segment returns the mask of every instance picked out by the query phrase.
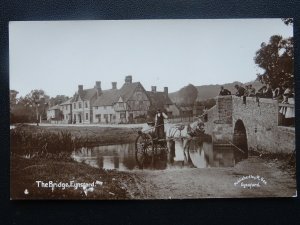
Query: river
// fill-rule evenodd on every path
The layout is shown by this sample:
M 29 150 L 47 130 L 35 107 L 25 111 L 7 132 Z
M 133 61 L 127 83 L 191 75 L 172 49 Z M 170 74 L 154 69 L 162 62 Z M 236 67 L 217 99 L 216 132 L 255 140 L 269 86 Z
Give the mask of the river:
M 162 170 L 181 169 L 196 168 L 219 167 L 233 167 L 236 162 L 234 151 L 233 149 L 213 149 L 212 143 L 205 142 L 194 140 L 175 140 L 175 151 L 170 150 L 170 146 L 167 152 L 165 151 L 154 158 L 155 159 L 143 167 L 146 169 L 155 169 Z M 98 146 L 90 148 L 83 147 L 73 152 L 72 156 L 76 161 L 85 163 L 94 167 L 108 169 L 115 169 L 121 171 L 125 171 L 139 169 L 135 156 L 135 143 L 129 143 L 125 144 L 122 144 L 102 146 Z

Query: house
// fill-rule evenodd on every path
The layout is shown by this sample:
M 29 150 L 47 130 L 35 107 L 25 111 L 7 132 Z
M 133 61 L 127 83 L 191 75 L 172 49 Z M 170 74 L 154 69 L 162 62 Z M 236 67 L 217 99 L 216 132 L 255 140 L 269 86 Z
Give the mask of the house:
M 73 98 L 70 98 L 70 99 L 60 104 L 60 106 L 62 113 L 62 119 L 61 123 L 68 124 L 72 123 L 72 104 Z
M 76 124 L 87 123 L 92 123 L 93 121 L 93 114 L 92 105 L 101 94 L 102 92 L 101 87 L 101 83 L 100 81 L 96 81 L 95 87 L 90 89 L 83 89 L 83 85 L 78 85 L 78 90 L 74 95 L 71 102 L 72 102 L 72 123 Z
M 50 107 L 47 111 L 47 121 L 53 122 L 51 121 L 57 121 L 55 122 L 62 120 L 62 118 L 61 107 L 58 105 L 57 105 Z
M 155 114 L 157 109 L 160 109 L 166 112 L 169 118 L 178 116 L 180 115 L 180 111 L 178 107 L 173 103 L 169 97 L 168 92 L 168 87 L 164 87 L 164 91 L 162 92 L 158 92 L 156 86 L 152 86 L 151 89 L 151 91 L 147 91 L 147 95 L 149 96 L 151 103 L 151 114 Z
M 140 82 L 132 82 L 132 76 L 130 75 L 125 77 L 125 82 L 121 88 L 117 90 L 117 83 L 115 82 L 112 83 L 112 89 L 102 91 L 101 93 L 93 104 L 93 123 L 131 123 L 138 122 L 143 118 L 145 121 L 150 105 L 150 101 L 148 96 L 144 88 Z
M 119 91 L 119 99 L 115 105 L 116 117 L 120 122 L 126 122 L 130 123 L 137 122 L 141 122 L 141 120 L 146 120 L 147 114 L 150 107 L 150 100 L 144 88 L 140 82 L 132 82 L 132 76 L 130 75 L 125 77 L 125 82 Z
M 112 89 L 107 90 L 103 90 L 101 94 L 96 100 L 93 104 L 93 123 L 115 123 L 117 122 L 116 117 L 116 112 L 114 108 L 114 104 L 118 101 L 119 97 L 119 91 L 117 88 L 117 84 L 116 82 L 112 82 Z
M 191 106 L 181 106 L 180 109 L 180 113 L 182 117 L 193 117 L 193 107 Z

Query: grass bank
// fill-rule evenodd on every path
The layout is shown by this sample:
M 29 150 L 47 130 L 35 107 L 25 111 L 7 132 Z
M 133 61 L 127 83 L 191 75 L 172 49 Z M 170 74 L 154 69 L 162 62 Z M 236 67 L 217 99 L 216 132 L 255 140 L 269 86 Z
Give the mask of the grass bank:
M 71 154 L 76 148 L 100 145 L 104 145 L 126 143 L 134 141 L 137 135 L 137 130 L 126 128 L 96 127 L 53 127 L 20 125 L 10 131 L 11 143 L 11 198 L 14 199 L 124 199 L 133 198 L 139 191 L 135 189 L 134 177 L 128 173 L 111 170 L 106 170 L 97 168 L 93 168 L 83 163 L 78 163 L 71 159 Z M 66 184 L 72 182 L 82 186 L 76 187 L 54 187 L 41 187 L 41 183 L 36 182 L 41 181 L 45 183 L 53 182 L 59 185 L 60 182 Z M 93 183 L 94 187 L 87 187 L 84 183 Z
M 14 199 L 96 199 L 100 200 L 104 199 L 126 199 L 135 198 L 131 194 L 138 195 L 140 194 L 137 188 L 134 192 L 128 190 L 128 186 L 135 186 L 133 175 L 128 173 L 111 170 L 105 170 L 91 167 L 82 163 L 75 162 L 71 160 L 67 161 L 63 160 L 45 159 L 46 160 L 36 159 L 27 159 L 15 156 L 11 158 L 11 198 Z M 56 183 L 68 183 L 72 181 L 75 183 L 91 183 L 95 182 L 95 187 L 87 189 L 83 187 L 76 188 L 72 187 L 63 189 L 60 187 L 53 188 L 39 187 L 37 181 L 42 181 L 45 183 L 52 181 Z
M 86 126 L 78 127 L 68 126 L 70 127 L 62 126 L 41 126 L 23 125 L 19 125 L 14 129 L 18 129 L 20 131 L 28 132 L 34 134 L 39 134 L 45 132 L 52 134 L 58 134 L 62 132 L 68 132 L 74 138 L 80 139 L 80 141 L 88 145 L 96 145 L 94 144 L 100 145 L 119 144 L 131 142 L 135 141 L 139 128 L 112 127 L 108 127 Z

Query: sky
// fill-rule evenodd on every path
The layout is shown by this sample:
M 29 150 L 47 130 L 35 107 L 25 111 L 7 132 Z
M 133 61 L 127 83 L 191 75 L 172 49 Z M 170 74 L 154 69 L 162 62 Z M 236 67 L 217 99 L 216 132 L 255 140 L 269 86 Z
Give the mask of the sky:
M 87 21 L 13 21 L 9 23 L 10 88 L 19 91 L 18 97 L 25 95 L 34 89 L 42 89 L 50 96 L 63 95 L 72 96 L 77 91 L 79 83 L 85 88 L 93 88 L 96 81 L 101 81 L 101 86 L 103 90 L 111 88 L 111 82 L 117 82 L 118 89 L 123 85 L 125 76 L 132 75 L 134 82 L 140 81 L 146 90 L 151 90 L 151 86 L 157 86 L 157 91 L 163 91 L 163 87 L 168 87 L 171 93 L 189 84 L 197 86 L 202 85 L 230 83 L 234 81 L 247 82 L 255 79 L 257 73 L 262 72 L 255 63 L 253 59 L 262 42 L 268 42 L 270 37 L 277 34 L 286 37 L 293 36 L 293 26 L 287 26 L 279 19 L 238 19 L 192 20 L 187 19 L 183 20 L 109 20 Z

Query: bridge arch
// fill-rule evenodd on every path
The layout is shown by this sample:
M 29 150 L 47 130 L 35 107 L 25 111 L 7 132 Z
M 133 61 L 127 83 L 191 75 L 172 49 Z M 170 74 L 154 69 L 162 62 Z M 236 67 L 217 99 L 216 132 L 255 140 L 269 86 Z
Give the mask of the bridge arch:
M 237 149 L 237 155 L 243 158 L 248 158 L 248 145 L 247 134 L 245 126 L 242 120 L 240 119 L 238 119 L 235 123 L 234 128 L 233 139 L 233 143 Z

